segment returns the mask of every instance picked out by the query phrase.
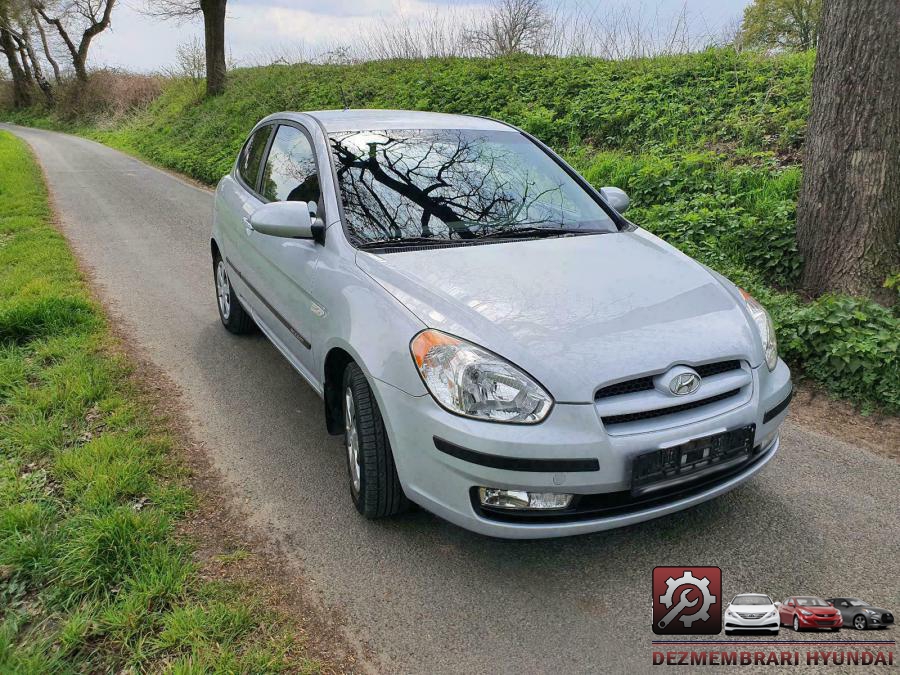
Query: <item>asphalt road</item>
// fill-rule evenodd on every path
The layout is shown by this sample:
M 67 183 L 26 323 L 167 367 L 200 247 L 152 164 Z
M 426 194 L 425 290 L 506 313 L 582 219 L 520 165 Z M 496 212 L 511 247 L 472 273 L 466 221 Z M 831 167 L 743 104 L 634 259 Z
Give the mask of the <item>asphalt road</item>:
M 85 139 L 44 131 L 14 128 L 32 147 L 44 169 L 65 234 L 128 333 L 181 388 L 192 428 L 211 450 L 213 461 L 254 513 L 254 524 L 266 529 L 301 567 L 321 601 L 343 613 L 352 636 L 368 641 L 378 654 L 382 670 L 397 672 L 569 673 L 608 670 L 650 670 L 650 571 L 657 565 L 716 565 L 723 569 L 725 597 L 748 591 L 765 591 L 779 598 L 794 593 L 859 596 L 900 613 L 900 464 L 796 426 L 786 426 L 780 455 L 754 480 L 724 497 L 680 514 L 616 531 L 562 540 L 508 543 L 471 534 L 421 511 L 392 521 L 368 522 L 359 517 L 348 500 L 342 441 L 325 434 L 321 402 L 263 337 L 238 338 L 223 331 L 216 314 L 208 242 L 213 195 L 116 151 Z M 843 638 L 895 638 L 897 629 L 877 634 L 843 631 Z M 805 639 L 831 637 L 803 633 Z

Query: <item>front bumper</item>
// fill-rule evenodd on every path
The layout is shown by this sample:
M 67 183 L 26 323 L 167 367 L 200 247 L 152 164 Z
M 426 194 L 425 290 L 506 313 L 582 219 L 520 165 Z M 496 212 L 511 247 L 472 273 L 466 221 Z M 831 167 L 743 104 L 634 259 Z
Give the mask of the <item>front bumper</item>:
M 868 628 L 885 628 L 889 626 L 894 622 L 893 615 L 887 613 L 887 621 L 885 614 L 879 614 L 875 616 L 868 614 L 863 614 L 866 619 Z
M 440 408 L 429 395 L 413 396 L 377 379 L 372 382 L 391 442 L 399 477 L 407 497 L 431 512 L 469 530 L 496 537 L 522 539 L 565 536 L 617 528 L 677 512 L 726 493 L 759 472 L 776 454 L 779 443 L 777 432 L 787 412 L 777 407 L 790 397 L 791 385 L 788 368 L 781 361 L 774 372 L 755 373 L 752 395 L 746 403 L 728 412 L 688 424 L 644 433 L 607 435 L 594 404 L 557 404 L 545 421 L 536 425 L 497 424 L 455 416 Z M 638 454 L 745 427 L 754 425 L 754 452 L 748 463 L 711 477 L 638 500 L 630 500 L 632 459 Z M 509 518 L 480 508 L 472 493 L 477 486 L 545 492 L 568 492 L 601 507 L 586 513 L 562 513 L 539 518 Z M 436 439 L 470 454 L 437 449 Z M 560 466 L 541 463 L 549 458 L 571 463 Z
M 727 630 L 748 630 L 761 631 L 778 632 L 780 625 L 778 612 L 776 610 L 775 615 L 765 619 L 765 614 L 758 618 L 752 619 L 726 613 L 724 616 L 724 628 Z
M 843 621 L 842 617 L 839 613 L 836 618 L 825 618 L 818 616 L 813 616 L 807 617 L 801 614 L 797 614 L 799 620 L 799 624 L 802 629 L 826 629 L 839 628 L 843 627 Z

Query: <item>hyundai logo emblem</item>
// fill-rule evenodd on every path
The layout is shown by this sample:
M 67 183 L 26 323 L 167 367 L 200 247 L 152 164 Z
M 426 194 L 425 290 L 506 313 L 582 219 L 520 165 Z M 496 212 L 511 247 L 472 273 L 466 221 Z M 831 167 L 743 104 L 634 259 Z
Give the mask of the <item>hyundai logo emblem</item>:
M 669 382 L 669 389 L 675 396 L 682 396 L 692 394 L 700 388 L 701 380 L 698 374 L 691 372 L 686 372 L 677 375 Z

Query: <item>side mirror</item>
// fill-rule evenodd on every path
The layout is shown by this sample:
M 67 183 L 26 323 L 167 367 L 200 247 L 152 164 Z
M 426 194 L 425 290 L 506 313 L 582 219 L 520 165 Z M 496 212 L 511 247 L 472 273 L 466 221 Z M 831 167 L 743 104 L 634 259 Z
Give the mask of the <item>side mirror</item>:
M 319 243 L 324 243 L 324 224 L 318 219 L 314 219 L 310 213 L 308 202 L 283 201 L 265 204 L 252 213 L 249 220 L 252 229 L 262 234 L 285 238 L 312 239 Z
M 782 605 L 782 603 L 777 601 L 774 604 L 775 607 L 780 608 Z
M 616 187 L 603 187 L 600 191 L 610 205 L 619 213 L 624 213 L 628 208 L 630 204 L 630 199 L 624 191 Z

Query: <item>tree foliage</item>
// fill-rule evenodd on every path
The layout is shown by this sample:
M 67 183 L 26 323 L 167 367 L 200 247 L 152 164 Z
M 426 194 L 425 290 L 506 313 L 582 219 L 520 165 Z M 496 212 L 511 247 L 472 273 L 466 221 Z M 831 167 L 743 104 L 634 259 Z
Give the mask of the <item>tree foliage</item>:
M 816 47 L 818 40 L 819 20 L 822 0 L 755 0 L 745 9 L 741 31 L 744 44 L 751 47 L 792 51 L 805 51 Z

